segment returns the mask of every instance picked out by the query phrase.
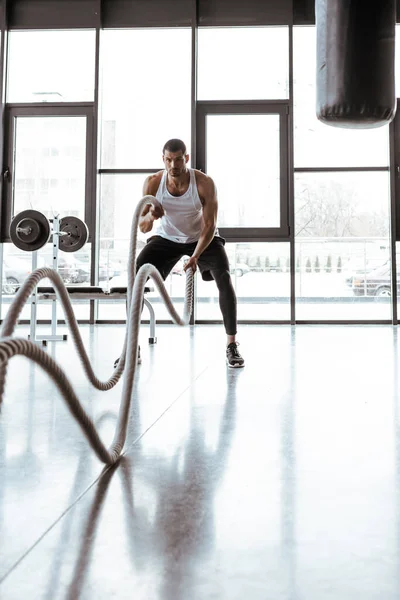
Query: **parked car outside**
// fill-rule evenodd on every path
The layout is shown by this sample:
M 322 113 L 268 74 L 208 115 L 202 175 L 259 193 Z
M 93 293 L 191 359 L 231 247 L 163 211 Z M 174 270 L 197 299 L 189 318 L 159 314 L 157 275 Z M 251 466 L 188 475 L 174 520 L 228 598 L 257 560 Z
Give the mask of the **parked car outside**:
M 58 271 L 63 280 L 66 284 L 81 284 L 90 282 L 90 261 L 73 253 L 59 253 L 58 258 Z M 112 268 L 112 267 L 100 264 L 99 267 L 99 280 L 102 281 L 109 279 L 119 272 L 118 270 Z M 52 268 L 52 256 L 46 254 L 42 259 L 44 265 Z
M 58 257 L 58 272 L 63 280 L 65 284 L 77 283 L 80 276 L 78 268 L 76 264 L 76 259 L 67 259 L 60 253 Z M 39 266 L 43 266 L 51 268 L 53 267 L 52 259 L 51 255 L 46 254 L 46 255 L 39 256 L 38 260 Z M 81 277 L 81 282 L 86 281 L 85 277 Z
M 355 296 L 360 296 L 391 297 L 392 293 L 391 278 L 391 266 L 389 260 L 386 263 L 364 274 L 360 274 L 352 276 L 352 291 Z M 399 281 L 398 283 L 398 289 L 399 287 Z
M 373 271 L 380 267 L 384 264 L 385 260 L 379 259 L 381 260 L 374 259 L 369 261 L 364 265 L 360 264 L 356 265 L 353 264 L 351 268 L 349 264 L 346 269 L 349 273 L 345 278 L 345 284 L 352 288 L 353 282 L 353 278 L 355 277 L 357 278 Z
M 105 280 L 106 281 L 115 276 L 120 274 L 122 270 L 120 264 L 115 261 L 109 261 L 100 254 L 99 273 L 99 280 L 101 281 Z M 87 282 L 90 278 L 90 269 L 91 259 L 90 255 L 86 253 L 82 254 L 77 252 L 76 258 L 79 262 L 81 269 L 86 271 L 87 275 Z
M 17 292 L 26 278 L 31 273 L 30 262 L 11 256 L 5 256 L 3 263 L 3 275 L 2 292 L 7 295 L 12 295 Z

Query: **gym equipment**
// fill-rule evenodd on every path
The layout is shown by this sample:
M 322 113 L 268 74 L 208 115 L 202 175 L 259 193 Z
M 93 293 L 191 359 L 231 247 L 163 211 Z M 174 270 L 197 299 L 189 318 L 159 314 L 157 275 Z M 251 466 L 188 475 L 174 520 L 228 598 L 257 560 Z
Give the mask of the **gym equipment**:
M 3 322 L 0 332 L 0 403 L 3 397 L 7 371 L 7 363 L 13 356 L 20 355 L 26 356 L 42 367 L 52 379 L 64 397 L 72 414 L 77 421 L 99 459 L 108 465 L 116 463 L 120 458 L 126 439 L 138 350 L 138 336 L 140 325 L 144 288 L 149 277 L 153 279 L 175 323 L 184 327 L 189 323 L 192 308 L 193 288 L 193 271 L 189 268 L 186 273 L 186 286 L 183 318 L 179 316 L 172 304 L 160 273 L 153 265 L 148 264 L 142 265 L 135 277 L 137 232 L 138 222 L 145 205 L 158 202 L 153 196 L 146 196 L 137 205 L 132 223 L 128 268 L 127 306 L 128 320 L 124 344 L 119 363 L 109 380 L 102 382 L 96 377 L 83 344 L 67 290 L 59 274 L 52 269 L 46 268 L 37 269 L 26 280 L 18 292 Z M 32 341 L 11 337 L 20 314 L 32 291 L 42 278 L 50 278 L 63 305 L 67 322 L 87 375 L 92 384 L 98 389 L 107 390 L 115 386 L 122 374 L 126 365 L 121 402 L 116 430 L 113 441 L 108 450 L 102 442 L 92 421 L 82 406 L 63 370 L 48 354 Z
M 317 80 L 317 118 L 328 125 L 347 128 L 374 128 L 388 124 L 395 117 L 396 105 L 394 68 L 395 46 L 396 0 L 386 0 L 366 2 L 365 0 L 316 0 L 317 62 L 316 66 Z
M 43 214 L 38 211 L 29 209 L 17 214 L 11 222 L 10 229 L 10 237 L 15 246 L 24 251 L 34 251 L 39 249 L 49 242 L 51 233 L 50 222 Z
M 87 225 L 77 217 L 69 216 L 70 217 L 65 217 L 60 220 L 59 229 L 59 249 L 65 252 L 74 252 L 81 249 L 86 243 L 89 237 L 89 233 Z
M 49 335 L 36 335 L 37 313 L 37 306 L 38 302 L 36 285 L 31 294 L 31 307 L 30 330 L 30 335 L 27 337 L 34 342 L 41 341 L 44 346 L 47 345 L 48 341 L 67 341 L 67 334 L 57 335 L 57 307 L 56 296 L 52 301 L 51 334 Z M 59 224 L 60 224 L 58 216 L 55 216 L 52 221 L 53 228 L 52 243 L 53 254 L 52 259 L 52 267 L 54 271 L 58 272 L 59 228 Z M 32 254 L 32 273 L 37 269 L 37 251 L 35 250 Z
M 52 236 L 53 250 L 53 270 L 58 271 L 58 249 L 68 252 L 74 252 L 81 249 L 87 242 L 89 235 L 88 226 L 77 217 L 68 216 L 61 219 L 56 215 L 50 220 L 43 214 L 35 210 L 26 210 L 16 215 L 10 224 L 10 237 L 15 246 L 22 250 L 33 252 L 32 259 L 32 272 L 37 268 L 37 250 L 46 245 Z M 56 331 L 57 325 L 57 311 L 56 296 L 52 300 L 51 335 L 36 336 L 37 310 L 37 293 L 36 288 L 32 291 L 31 304 L 31 329 L 29 338 L 33 341 L 40 341 L 45 345 L 50 341 L 66 341 L 67 335 L 57 335 Z
M 59 221 L 57 216 L 50 220 L 43 214 L 38 211 L 29 209 L 21 212 L 14 217 L 10 225 L 10 237 L 15 246 L 22 250 L 30 252 L 38 250 L 44 246 L 49 242 L 51 235 L 56 238 L 59 249 L 65 252 L 74 252 L 82 248 L 87 242 L 89 235 L 88 227 L 83 221 L 76 217 L 72 216 L 64 217 Z M 54 228 L 54 222 L 57 218 L 59 225 L 56 231 Z M 53 223 L 53 230 L 51 230 L 50 223 Z
M 119 300 L 127 300 L 127 287 L 117 287 L 111 288 L 109 292 L 104 291 L 101 287 L 97 286 L 66 286 L 66 289 L 70 296 L 75 302 L 91 300 L 108 300 L 112 301 Z M 144 303 L 149 311 L 150 327 L 150 334 L 148 340 L 149 344 L 153 345 L 157 343 L 157 338 L 155 334 L 155 326 L 156 324 L 155 313 L 152 305 L 148 299 L 144 298 Z M 57 295 L 54 288 L 49 286 L 43 287 L 37 287 L 36 304 L 40 301 L 57 300 Z M 154 291 L 154 288 L 146 286 L 144 290 L 144 294 Z M 33 327 L 34 333 L 36 330 L 36 320 Z
M 40 341 L 45 347 L 49 341 L 63 341 L 67 340 L 67 334 L 57 335 L 57 296 L 55 288 L 48 286 L 34 288 L 31 297 L 31 309 L 30 332 L 28 339 L 35 341 Z M 74 301 L 101 300 L 127 300 L 127 287 L 117 287 L 111 288 L 109 292 L 104 291 L 100 286 L 71 286 L 65 285 L 66 289 Z M 52 301 L 51 335 L 36 335 L 37 319 L 37 307 L 40 301 Z M 144 303 L 149 310 L 150 326 L 149 344 L 155 344 L 157 340 L 155 333 L 155 313 L 150 301 L 144 298 Z M 58 248 L 56 235 L 53 235 L 53 270 L 58 271 Z M 37 257 L 35 251 L 32 257 L 32 273 L 37 267 Z M 58 218 L 55 217 L 53 223 L 53 234 L 56 234 L 58 226 Z M 146 286 L 144 290 L 145 294 L 154 291 L 154 288 Z

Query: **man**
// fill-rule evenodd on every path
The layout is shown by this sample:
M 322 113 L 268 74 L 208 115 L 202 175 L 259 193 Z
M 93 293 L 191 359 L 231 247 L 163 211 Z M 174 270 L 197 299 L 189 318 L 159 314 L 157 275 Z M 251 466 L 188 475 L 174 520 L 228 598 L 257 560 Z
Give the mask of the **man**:
M 137 258 L 137 270 L 145 263 L 153 264 L 165 279 L 178 261 L 186 254 L 190 257 L 183 270 L 199 268 L 204 280 L 215 280 L 219 291 L 219 301 L 227 337 L 226 359 L 229 367 L 235 368 L 244 366 L 244 360 L 239 352 L 236 340 L 237 324 L 236 295 L 231 281 L 229 263 L 224 246 L 226 241 L 219 236 L 216 226 L 218 206 L 216 189 L 212 178 L 197 170 L 188 168 L 187 163 L 189 159 L 185 145 L 180 139 L 170 139 L 163 148 L 163 161 L 166 168 L 146 178 L 142 193 L 155 196 L 162 208 L 148 205 L 144 208 L 139 223 L 140 230 L 144 233 L 151 232 L 155 221 L 159 221 L 157 229 Z

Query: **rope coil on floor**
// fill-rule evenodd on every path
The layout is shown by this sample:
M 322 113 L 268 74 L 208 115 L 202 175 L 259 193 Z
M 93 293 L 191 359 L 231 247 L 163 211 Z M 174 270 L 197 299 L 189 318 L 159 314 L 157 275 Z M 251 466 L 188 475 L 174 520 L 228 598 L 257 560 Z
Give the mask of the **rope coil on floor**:
M 7 371 L 7 363 L 14 356 L 21 355 L 27 357 L 43 368 L 57 386 L 66 401 L 70 411 L 77 421 L 99 459 L 106 464 L 113 464 L 119 459 L 125 443 L 137 360 L 139 332 L 144 291 L 148 277 L 153 280 L 173 320 L 177 325 L 186 326 L 190 320 L 193 296 L 193 272 L 190 268 L 186 272 L 186 282 L 183 317 L 179 316 L 171 301 L 159 271 L 151 264 L 144 264 L 135 275 L 137 234 L 139 218 L 146 204 L 156 204 L 157 200 L 152 195 L 142 197 L 136 208 L 132 222 L 128 266 L 127 307 L 127 326 L 121 358 L 113 375 L 105 382 L 100 381 L 95 374 L 84 346 L 66 287 L 59 274 L 49 268 L 41 268 L 34 271 L 25 281 L 11 305 L 0 331 L 0 404 L 4 393 Z M 122 397 L 114 439 L 108 450 L 102 442 L 92 421 L 85 411 L 65 373 L 55 360 L 33 342 L 25 339 L 11 337 L 20 314 L 36 285 L 44 278 L 51 279 L 65 312 L 65 317 L 86 374 L 93 386 L 100 390 L 111 390 L 120 379 L 126 366 L 124 375 Z

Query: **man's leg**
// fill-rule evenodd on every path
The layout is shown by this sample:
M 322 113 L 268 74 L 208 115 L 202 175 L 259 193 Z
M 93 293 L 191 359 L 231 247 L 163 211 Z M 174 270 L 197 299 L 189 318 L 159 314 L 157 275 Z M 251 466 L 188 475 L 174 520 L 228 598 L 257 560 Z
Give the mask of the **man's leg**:
M 146 245 L 139 254 L 136 261 L 136 273 L 142 265 L 149 263 L 156 267 L 164 280 L 166 279 L 172 269 L 184 254 L 182 251 L 182 244 L 175 243 L 160 236 L 154 236 L 149 238 Z
M 206 271 L 210 271 L 212 276 L 215 281 L 219 291 L 219 302 L 225 329 L 227 336 L 227 362 L 230 367 L 240 367 L 244 366 L 244 361 L 237 349 L 236 335 L 237 333 L 237 303 L 235 291 L 232 284 L 230 273 L 229 262 L 224 246 L 224 240 L 216 236 L 211 243 L 199 258 L 198 264 L 202 274 Z

